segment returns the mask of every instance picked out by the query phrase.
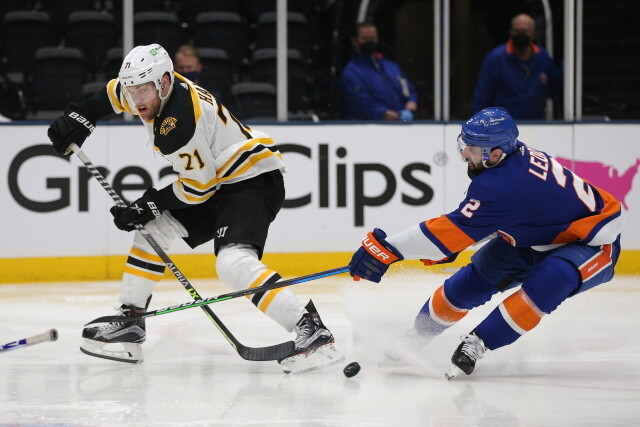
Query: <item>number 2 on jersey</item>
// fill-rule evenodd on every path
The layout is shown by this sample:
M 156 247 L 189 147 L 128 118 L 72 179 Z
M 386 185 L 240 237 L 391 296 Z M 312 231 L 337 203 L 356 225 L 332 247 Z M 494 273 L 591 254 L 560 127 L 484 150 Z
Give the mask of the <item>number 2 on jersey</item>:
M 470 201 L 461 209 L 461 213 L 465 216 L 469 218 L 471 218 L 476 210 L 480 207 L 481 204 L 479 200 L 474 199 L 470 199 Z

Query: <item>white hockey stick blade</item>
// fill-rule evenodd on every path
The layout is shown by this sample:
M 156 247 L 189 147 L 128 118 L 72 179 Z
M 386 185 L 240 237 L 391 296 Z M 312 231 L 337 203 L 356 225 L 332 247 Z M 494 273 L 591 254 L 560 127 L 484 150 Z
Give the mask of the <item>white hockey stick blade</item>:
M 448 380 L 450 380 L 464 372 L 461 369 L 454 365 L 453 365 L 445 372 L 444 377 Z
M 29 346 L 44 342 L 52 341 L 56 341 L 58 338 L 58 333 L 56 329 L 51 329 L 43 333 L 19 340 L 11 342 L 5 344 L 0 347 L 0 352 L 7 351 L 15 349 Z
M 107 343 L 84 338 L 80 350 L 85 354 L 91 356 L 119 362 L 138 364 L 143 362 L 143 354 L 141 345 L 134 343 Z M 111 348 L 116 346 L 118 349 Z
M 285 359 L 280 362 L 282 366 L 283 372 L 287 374 L 296 375 L 321 369 L 343 362 L 345 360 L 345 356 L 336 350 L 333 342 L 321 346 L 309 352 L 295 355 Z

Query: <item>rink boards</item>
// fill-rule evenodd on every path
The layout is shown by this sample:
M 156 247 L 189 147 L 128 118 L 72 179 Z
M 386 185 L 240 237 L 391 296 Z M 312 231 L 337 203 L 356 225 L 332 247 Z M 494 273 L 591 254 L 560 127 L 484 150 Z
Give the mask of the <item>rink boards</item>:
M 460 124 L 424 124 L 406 125 L 356 124 L 278 125 L 255 126 L 276 138 L 288 168 L 285 178 L 287 194 L 285 206 L 271 228 L 266 249 L 265 262 L 284 275 L 299 275 L 348 264 L 351 254 L 367 231 L 377 226 L 392 234 L 413 224 L 456 208 L 469 182 L 463 165 L 458 159 L 455 142 Z M 46 136 L 47 125 L 0 125 L 0 135 L 6 151 L 0 162 L 5 184 L 0 194 L 0 230 L 4 242 L 0 247 L 0 283 L 67 280 L 93 280 L 118 279 L 133 236 L 115 229 L 108 211 L 112 201 L 76 158 L 66 160 L 54 155 Z M 610 192 L 623 202 L 626 225 L 622 240 L 623 253 L 617 269 L 619 273 L 640 274 L 640 147 L 634 143 L 640 133 L 639 124 L 542 124 L 520 126 L 522 141 L 561 159 L 583 177 Z M 173 180 L 170 164 L 154 153 L 145 130 L 141 125 L 101 124 L 82 148 L 95 165 L 101 168 L 110 183 L 129 201 L 135 200 L 150 184 L 161 188 Z M 211 242 L 192 251 L 181 241 L 169 253 L 182 271 L 192 277 L 212 277 L 215 273 Z M 470 252 L 460 257 L 455 265 L 464 265 Z M 404 267 L 421 268 L 417 262 Z

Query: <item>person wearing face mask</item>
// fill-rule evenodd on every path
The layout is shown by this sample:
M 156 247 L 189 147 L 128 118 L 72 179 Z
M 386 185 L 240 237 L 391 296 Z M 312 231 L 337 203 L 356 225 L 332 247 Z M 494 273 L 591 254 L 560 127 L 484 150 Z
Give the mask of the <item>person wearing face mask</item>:
M 183 45 L 178 50 L 175 55 L 174 67 L 176 72 L 177 72 L 194 83 L 199 85 L 199 76 L 202 70 L 202 65 L 199 58 L 199 54 L 196 48 L 190 45 Z
M 479 74 L 472 101 L 472 108 L 474 113 L 491 106 L 499 106 L 507 109 L 515 120 L 541 120 L 545 118 L 545 99 L 555 97 L 560 93 L 561 85 L 561 72 L 555 66 L 547 51 L 542 47 L 534 43 L 535 35 L 535 22 L 528 14 L 519 14 L 512 19 L 509 38 L 506 43 L 495 48 L 486 57 L 483 63 Z
M 413 85 L 402 71 L 397 63 L 387 59 L 377 51 L 378 35 L 376 26 L 371 23 L 361 23 L 356 26 L 356 31 L 352 39 L 355 55 L 343 70 L 340 82 L 345 111 L 345 118 L 353 120 L 383 120 L 412 122 L 417 108 L 417 94 Z

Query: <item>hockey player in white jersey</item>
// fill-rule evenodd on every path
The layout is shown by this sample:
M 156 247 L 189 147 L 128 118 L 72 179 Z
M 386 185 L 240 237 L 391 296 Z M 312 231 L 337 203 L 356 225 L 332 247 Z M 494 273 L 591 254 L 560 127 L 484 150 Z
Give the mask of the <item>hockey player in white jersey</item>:
M 214 238 L 217 274 L 225 284 L 237 290 L 264 285 L 280 280 L 281 276 L 261 262 L 269 226 L 281 208 L 285 193 L 282 173 L 285 165 L 273 139 L 266 134 L 247 127 L 209 93 L 174 71 L 172 61 L 164 48 L 156 44 L 135 47 L 124 59 L 118 78 L 111 80 L 104 89 L 82 104 L 74 102 L 68 104 L 65 113 L 53 122 L 48 132 L 55 150 L 62 155 L 70 156 L 70 143 L 81 145 L 92 132 L 97 120 L 125 111 L 140 117 L 153 143 L 153 150 L 171 162 L 178 179 L 163 189 L 149 188 L 143 196 L 126 207 L 111 207 L 115 225 L 123 231 L 135 231 L 134 220 L 144 225 L 166 252 L 173 240 L 181 238 L 193 248 Z M 289 332 L 295 332 L 295 354 L 280 361 L 285 373 L 317 369 L 340 362 L 344 358 L 334 349 L 334 337 L 323 324 L 312 302 L 303 307 L 290 289 L 282 288 L 255 294 L 250 298 L 253 304 Z M 164 274 L 165 264 L 137 230 L 122 278 L 119 310 L 124 316 L 146 311 L 154 287 Z M 123 322 L 84 328 L 82 350 L 89 355 L 133 363 L 142 361 L 141 345 L 146 335 L 144 319 L 133 322 Z M 126 351 L 110 351 L 106 345 L 121 343 Z

